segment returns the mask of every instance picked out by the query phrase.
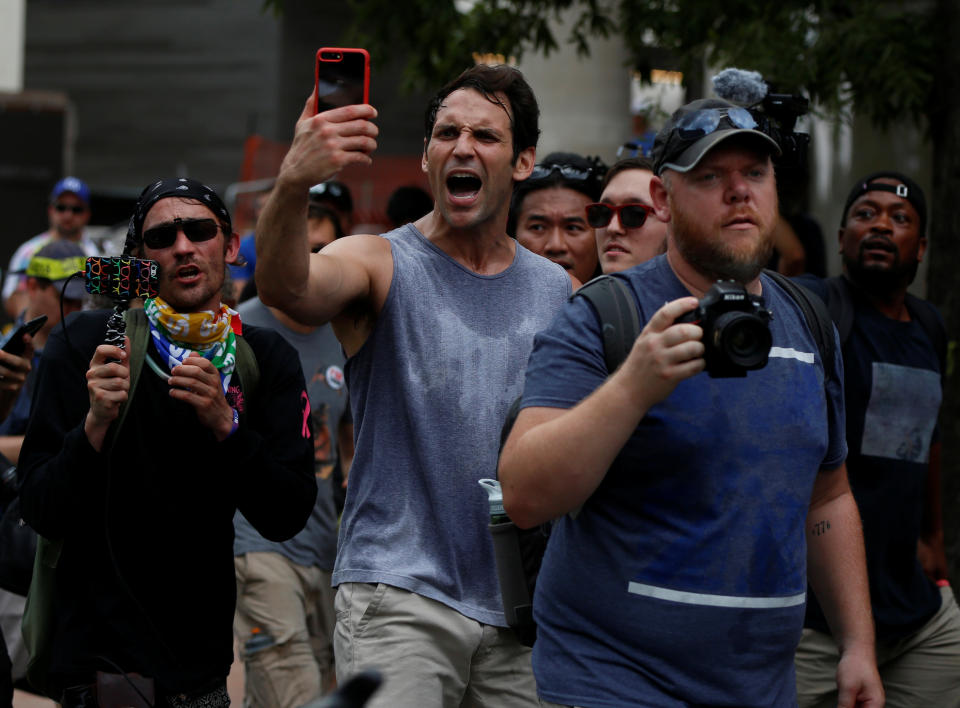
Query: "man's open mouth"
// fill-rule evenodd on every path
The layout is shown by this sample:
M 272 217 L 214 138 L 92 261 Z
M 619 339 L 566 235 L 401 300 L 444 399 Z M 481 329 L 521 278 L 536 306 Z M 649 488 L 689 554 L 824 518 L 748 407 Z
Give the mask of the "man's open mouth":
M 176 271 L 177 278 L 183 278 L 187 279 L 199 275 L 200 271 L 196 266 L 188 266 L 180 268 Z
M 475 196 L 480 190 L 482 186 L 482 180 L 475 175 L 466 173 L 452 173 L 447 177 L 446 184 L 450 195 L 456 198 L 467 198 Z
M 895 245 L 885 239 L 879 238 L 865 240 L 861 245 L 861 251 L 878 251 L 890 253 L 894 253 L 896 250 Z

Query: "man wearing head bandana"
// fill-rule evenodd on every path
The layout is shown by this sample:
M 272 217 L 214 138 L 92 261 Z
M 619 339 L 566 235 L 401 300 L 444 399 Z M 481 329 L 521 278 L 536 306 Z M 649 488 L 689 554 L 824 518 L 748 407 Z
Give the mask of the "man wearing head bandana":
M 277 542 L 291 537 L 306 524 L 316 493 L 305 388 L 297 354 L 281 337 L 267 330 L 241 326 L 237 313 L 220 303 L 226 264 L 236 253 L 239 240 L 221 199 L 209 188 L 191 179 L 166 179 L 148 186 L 140 197 L 128 231 L 126 251 L 158 262 L 158 296 L 144 301 L 148 329 L 145 361 L 132 394 L 129 349 L 103 344 L 109 312 L 80 312 L 49 337 L 38 372 L 35 404 L 47 413 L 30 420 L 21 455 L 23 518 L 44 538 L 63 541 L 56 577 L 48 684 L 64 706 L 104 705 L 99 673 L 135 673 L 153 680 L 155 706 L 228 706 L 225 681 L 233 659 L 232 630 L 235 596 L 233 560 L 233 516 L 238 508 L 262 535 Z M 240 337 L 253 351 L 259 371 L 258 383 L 241 382 L 235 368 Z M 116 429 L 120 405 L 129 398 L 121 427 Z
M 841 336 L 843 357 L 849 480 L 862 517 L 871 602 L 876 631 L 876 656 L 888 706 L 960 706 L 960 610 L 947 578 L 940 496 L 940 446 L 938 416 L 942 401 L 947 337 L 944 324 L 933 304 L 907 293 L 926 252 L 927 207 L 922 189 L 910 178 L 896 171 L 880 171 L 856 181 L 844 204 L 838 237 L 844 275 L 826 280 L 804 276 L 802 282 L 826 299 Z M 806 708 L 836 705 L 837 650 L 816 595 L 810 593 L 803 636 L 796 654 L 799 706 Z

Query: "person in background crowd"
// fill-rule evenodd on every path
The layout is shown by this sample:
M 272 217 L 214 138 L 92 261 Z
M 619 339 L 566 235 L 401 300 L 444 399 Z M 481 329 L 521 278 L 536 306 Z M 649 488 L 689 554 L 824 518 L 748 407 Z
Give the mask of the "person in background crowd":
M 943 397 L 947 333 L 935 306 L 906 292 L 926 252 L 927 207 L 922 189 L 909 177 L 896 171 L 883 171 L 865 176 L 854 184 L 845 202 L 838 236 L 844 275 L 827 280 L 805 277 L 798 280 L 825 298 L 841 332 L 845 380 L 847 460 L 851 486 L 862 516 L 879 668 L 889 707 L 960 706 L 960 611 L 948 580 L 941 511 L 940 469 L 941 449 L 938 416 Z M 841 652 L 822 611 L 817 589 L 809 596 L 806 623 L 796 657 L 799 698 L 803 708 L 837 705 L 837 665 Z
M 310 198 L 313 203 L 327 206 L 337 215 L 342 233 L 348 235 L 353 234 L 354 220 L 354 205 L 351 193 L 347 185 L 339 181 L 331 179 L 315 185 L 310 189 Z
M 27 299 L 25 309 L 15 322 L 14 327 L 41 316 L 46 316 L 46 323 L 32 336 L 33 352 L 32 368 L 10 414 L 0 425 L 0 451 L 13 465 L 18 463 L 23 438 L 31 413 L 31 404 L 36 376 L 36 369 L 49 334 L 61 320 L 61 308 L 65 316 L 81 309 L 86 293 L 82 277 L 68 280 L 73 275 L 84 270 L 86 255 L 79 244 L 64 240 L 53 240 L 43 247 L 32 257 L 25 271 Z
M 660 220 L 653 210 L 650 194 L 650 183 L 653 177 L 653 163 L 646 157 L 629 157 L 614 163 L 604 177 L 599 203 L 588 205 L 586 209 L 587 222 L 595 229 L 596 245 L 600 267 L 604 273 L 618 272 L 647 261 L 667 250 L 667 223 Z
M 593 228 L 586 222 L 585 207 L 599 197 L 602 171 L 597 163 L 575 154 L 555 152 L 549 155 L 535 167 L 530 177 L 515 186 L 508 222 L 508 233 L 515 236 L 520 243 L 530 250 L 559 264 L 583 284 L 599 273 Z
M 256 257 L 255 236 L 255 229 L 241 237 L 237 260 L 239 263 L 228 265 L 228 270 L 234 295 L 239 300 L 246 284 L 252 282 L 255 270 Z M 252 201 L 253 223 L 255 225 L 264 204 L 270 193 L 269 188 L 255 194 Z
M 427 192 L 418 186 L 399 186 L 389 197 L 386 209 L 387 218 L 391 229 L 395 229 L 419 219 L 433 209 L 433 200 Z
M 334 685 L 333 633 L 335 618 L 331 577 L 336 551 L 338 519 L 333 478 L 346 479 L 353 456 L 353 431 L 343 369 L 346 360 L 330 325 L 303 325 L 253 296 L 238 308 L 244 324 L 274 329 L 297 350 L 306 379 L 318 491 L 314 508 L 305 528 L 288 542 L 276 543 L 263 538 L 238 511 L 235 517 L 235 566 L 237 581 L 237 608 L 235 627 L 245 671 L 245 701 L 261 708 L 299 708 L 322 695 Z M 323 205 L 311 201 L 308 207 L 308 244 L 310 253 L 317 253 L 342 235 L 337 217 Z
M 60 179 L 51 190 L 47 211 L 49 229 L 21 244 L 11 258 L 2 290 L 5 310 L 10 317 L 16 318 L 23 310 L 27 296 L 25 271 L 32 257 L 51 240 L 62 240 L 79 243 L 87 257 L 102 255 L 97 245 L 84 233 L 91 216 L 90 205 L 91 196 L 89 187 L 81 180 L 73 176 Z

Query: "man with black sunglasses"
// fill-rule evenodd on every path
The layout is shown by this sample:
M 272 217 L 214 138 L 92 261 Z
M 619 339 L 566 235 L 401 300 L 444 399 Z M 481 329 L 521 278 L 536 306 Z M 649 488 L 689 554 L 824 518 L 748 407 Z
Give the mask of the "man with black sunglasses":
M 441 89 L 426 108 L 422 165 L 435 200 L 431 213 L 386 235 L 349 235 L 308 256 L 304 218 L 309 187 L 350 163 L 370 163 L 377 133 L 372 106 L 347 106 L 315 115 L 309 98 L 258 229 L 257 283 L 262 301 L 309 325 L 330 322 L 347 355 L 346 374 L 356 433 L 356 451 L 348 485 L 332 582 L 337 586 L 335 650 L 338 680 L 373 665 L 382 669 L 386 680 L 369 707 L 537 706 L 528 650 L 506 625 L 489 530 L 489 506 L 479 480 L 490 476 L 496 464 L 498 437 L 511 402 L 519 393 L 534 334 L 550 321 L 572 290 L 572 280 L 561 267 L 530 252 L 505 233 L 511 191 L 534 170 L 539 111 L 534 94 L 520 72 L 512 67 L 477 65 Z
M 27 303 L 26 278 L 22 275 L 34 255 L 53 240 L 64 240 L 79 244 L 88 257 L 101 255 L 100 247 L 84 232 L 91 216 L 90 207 L 91 194 L 88 185 L 76 177 L 68 176 L 57 182 L 51 191 L 47 211 L 49 229 L 21 244 L 11 258 L 2 290 L 5 311 L 12 317 L 18 317 Z
M 745 706 L 793 708 L 797 700 L 793 657 L 803 624 L 808 574 L 841 647 L 839 705 L 879 708 L 884 698 L 876 667 L 860 520 L 846 479 L 842 369 L 838 348 L 833 367 L 824 366 L 813 334 L 797 302 L 764 273 L 777 211 L 773 158 L 781 154 L 778 144 L 758 128 L 750 113 L 724 101 L 706 98 L 679 108 L 656 137 L 650 194 L 656 216 L 669 224 L 667 252 L 618 275 L 634 294 L 642 331 L 624 362 L 613 373 L 606 369 L 601 322 L 585 298 L 574 298 L 534 343 L 520 412 L 502 453 L 499 470 L 507 514 L 523 528 L 557 518 L 537 582 L 533 609 L 539 632 L 532 658 L 539 691 L 545 705 Z M 773 344 L 767 365 L 734 378 L 706 375 L 701 326 L 676 320 L 693 309 L 719 278 L 737 282 L 775 313 L 769 326 Z
M 274 331 L 241 325 L 238 315 L 221 301 L 227 263 L 236 254 L 239 240 L 222 200 L 212 189 L 190 178 L 159 179 L 143 190 L 129 224 L 125 251 L 155 261 L 159 268 L 158 296 L 144 300 L 143 312 L 130 310 L 124 348 L 104 343 L 109 311 L 78 312 L 48 338 L 37 373 L 33 410 L 20 454 L 22 517 L 51 544 L 61 542 L 54 585 L 43 588 L 51 601 L 46 634 L 33 633 L 48 652 L 38 652 L 28 676 L 64 706 L 131 705 L 151 704 L 194 708 L 230 705 L 225 682 L 233 661 L 233 625 L 236 588 L 233 560 L 234 515 L 238 510 L 263 537 L 280 542 L 295 535 L 307 522 L 316 494 L 307 396 L 297 352 Z
M 557 152 L 549 155 L 536 166 L 529 177 L 514 187 L 507 227 L 507 233 L 516 237 L 520 244 L 560 265 L 582 284 L 599 274 L 593 226 L 587 223 L 583 209 L 600 196 L 600 184 L 606 167 L 597 160 L 591 160 L 573 153 Z

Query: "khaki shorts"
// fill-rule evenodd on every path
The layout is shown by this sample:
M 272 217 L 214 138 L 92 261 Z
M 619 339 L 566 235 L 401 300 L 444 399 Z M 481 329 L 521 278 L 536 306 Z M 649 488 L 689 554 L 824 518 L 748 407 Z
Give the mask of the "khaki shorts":
M 365 708 L 461 708 L 537 708 L 538 704 L 530 660 L 530 649 L 520 644 L 511 630 L 483 624 L 464 616 L 446 605 L 405 590 L 383 584 L 346 583 L 339 586 L 335 599 L 336 617 L 335 645 L 337 677 L 340 682 L 363 669 L 374 668 L 384 674 L 384 682 Z
M 237 604 L 234 626 L 245 671 L 245 705 L 260 708 L 296 708 L 318 698 L 333 685 L 333 659 L 332 640 L 334 623 L 333 592 L 329 572 L 296 564 L 278 553 L 256 552 L 235 557 Z M 248 643 L 254 635 L 260 639 L 248 647 Z
M 887 708 L 960 708 L 960 610 L 950 587 L 941 587 L 942 602 L 939 611 L 919 630 L 909 637 L 893 642 L 878 642 L 876 650 L 879 670 L 885 691 Z M 805 628 L 796 655 L 798 698 L 800 708 L 834 708 L 837 704 L 836 670 L 839 654 L 831 636 Z

